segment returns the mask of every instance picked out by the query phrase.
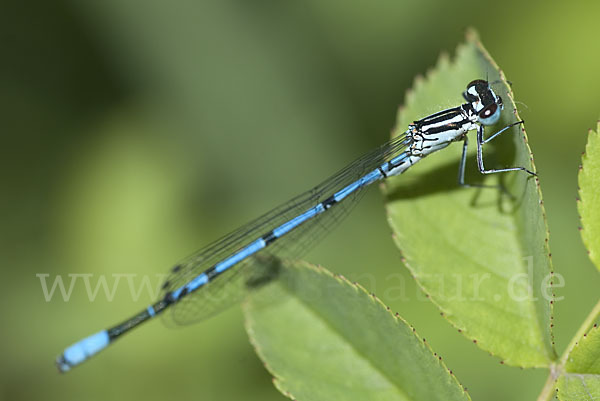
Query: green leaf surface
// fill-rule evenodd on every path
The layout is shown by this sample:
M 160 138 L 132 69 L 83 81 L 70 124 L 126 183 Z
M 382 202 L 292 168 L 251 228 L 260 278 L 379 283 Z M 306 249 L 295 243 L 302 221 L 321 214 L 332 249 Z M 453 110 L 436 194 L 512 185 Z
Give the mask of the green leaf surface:
M 586 150 L 582 159 L 582 165 L 578 177 L 580 201 L 578 203 L 578 208 L 581 218 L 582 226 L 581 233 L 583 241 L 589 253 L 590 258 L 600 271 L 600 133 L 600 121 L 597 132 L 590 130 Z
M 548 233 L 537 179 L 523 172 L 483 175 L 479 173 L 474 155 L 475 134 L 471 133 L 470 149 L 466 170 L 466 183 L 501 185 L 512 195 L 494 188 L 463 188 L 458 186 L 457 177 L 462 141 L 424 159 L 406 173 L 388 180 L 386 188 L 388 220 L 393 230 L 395 242 L 402 251 L 407 265 L 417 282 L 450 322 L 483 349 L 501 358 L 505 363 L 525 367 L 547 367 L 556 356 L 552 343 L 551 325 L 552 271 L 547 242 Z M 504 111 L 497 125 L 486 128 L 486 138 L 508 124 L 520 120 L 513 102 L 512 93 L 502 74 L 472 32 L 465 44 L 459 47 L 454 62 L 442 56 L 437 67 L 424 78 L 417 79 L 413 90 L 407 94 L 405 106 L 399 112 L 397 128 L 392 135 L 400 135 L 411 122 L 442 109 L 463 103 L 462 93 L 469 82 L 475 79 L 488 79 L 504 101 Z M 524 130 L 517 125 L 483 147 L 486 168 L 522 166 L 534 171 L 533 161 Z
M 276 387 L 288 397 L 304 401 L 311 400 L 377 401 L 382 400 L 446 401 L 470 399 L 453 375 L 447 370 L 440 357 L 434 354 L 424 339 L 419 338 L 409 325 L 361 287 L 318 267 L 302 262 L 282 262 L 279 278 L 256 291 L 252 291 L 244 307 L 247 331 L 260 357 L 274 377 Z
M 564 368 L 564 372 L 559 378 L 557 382 L 557 396 L 562 401 L 592 401 L 600 399 L 600 328 L 595 326 L 589 332 L 580 339 L 570 352 L 566 361 Z

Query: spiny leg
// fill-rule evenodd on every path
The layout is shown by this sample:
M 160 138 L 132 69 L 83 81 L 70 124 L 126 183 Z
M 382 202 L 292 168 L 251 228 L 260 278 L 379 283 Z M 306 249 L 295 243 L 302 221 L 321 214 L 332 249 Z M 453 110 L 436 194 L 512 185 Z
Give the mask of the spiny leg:
M 497 132 L 492 135 L 488 138 L 484 140 L 483 140 L 482 144 L 485 144 L 491 141 L 502 133 L 516 125 L 522 124 L 525 122 L 522 120 L 508 125 L 503 128 Z
M 529 170 L 524 167 L 515 167 L 499 169 L 485 169 L 483 159 L 483 144 L 487 143 L 509 128 L 517 124 L 523 123 L 520 121 L 509 125 L 505 127 L 484 141 L 483 137 L 484 129 L 483 125 L 479 125 L 477 129 L 477 158 L 479 171 L 483 174 L 490 174 L 506 172 L 515 171 L 523 171 L 529 173 L 530 175 L 537 176 L 537 174 Z
M 519 121 L 506 126 L 486 139 L 483 138 L 484 130 L 484 125 L 479 125 L 477 129 L 477 159 L 479 171 L 483 174 L 488 174 L 515 171 L 524 171 L 532 175 L 536 176 L 538 175 L 523 167 L 516 167 L 500 169 L 492 169 L 486 170 L 484 166 L 483 157 L 483 145 L 491 141 L 509 129 L 516 125 L 522 124 L 525 121 Z M 506 193 L 506 189 L 500 185 L 470 184 L 466 184 L 464 178 L 468 146 L 468 137 L 465 135 L 463 142 L 463 149 L 459 167 L 458 182 L 460 186 L 465 187 L 494 188 L 499 189 Z
M 505 189 L 500 185 L 471 184 L 465 183 L 464 178 L 468 147 L 468 138 L 465 134 L 463 141 L 463 149 L 460 164 L 459 163 L 458 183 L 461 187 L 470 188 L 474 187 L 479 188 L 492 188 L 501 190 L 505 193 Z

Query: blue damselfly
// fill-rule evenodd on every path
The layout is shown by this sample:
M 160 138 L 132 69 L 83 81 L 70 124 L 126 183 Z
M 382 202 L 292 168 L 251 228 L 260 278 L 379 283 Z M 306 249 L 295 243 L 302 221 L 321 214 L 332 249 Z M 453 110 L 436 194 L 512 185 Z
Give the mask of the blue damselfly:
M 64 372 L 83 362 L 138 325 L 158 315 L 168 315 L 175 324 L 186 324 L 206 318 L 240 297 L 252 276 L 261 264 L 260 255 L 279 255 L 287 244 L 298 250 L 306 249 L 323 231 L 318 228 L 340 220 L 348 211 L 353 200 L 357 200 L 361 191 L 375 182 L 402 173 L 423 158 L 446 147 L 452 142 L 463 141 L 463 151 L 460 163 L 458 181 L 461 186 L 473 186 L 465 183 L 464 178 L 468 141 L 466 133 L 474 129 L 477 133 L 476 141 L 478 169 L 483 174 L 518 171 L 536 175 L 523 167 L 496 169 L 485 169 L 483 158 L 483 146 L 511 127 L 523 123 L 518 121 L 503 128 L 486 139 L 484 135 L 484 127 L 498 122 L 503 106 L 501 97 L 496 94 L 487 80 L 473 80 L 462 94 L 466 102 L 459 106 L 438 112 L 410 124 L 405 132 L 355 161 L 319 185 L 200 250 L 173 267 L 162 288 L 162 294 L 158 301 L 124 322 L 109 329 L 101 331 L 70 346 L 57 358 L 57 367 Z

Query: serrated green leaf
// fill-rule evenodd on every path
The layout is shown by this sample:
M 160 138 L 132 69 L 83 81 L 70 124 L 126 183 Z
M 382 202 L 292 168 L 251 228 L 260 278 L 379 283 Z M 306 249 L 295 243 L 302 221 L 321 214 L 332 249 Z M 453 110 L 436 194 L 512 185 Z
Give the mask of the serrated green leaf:
M 288 397 L 304 401 L 311 400 L 375 401 L 379 400 L 446 401 L 470 399 L 437 355 L 433 353 L 425 341 L 419 338 L 403 319 L 394 315 L 378 300 L 360 287 L 332 274 L 323 268 L 318 268 L 304 262 L 283 262 L 278 279 L 256 291 L 252 291 L 244 307 L 247 331 L 259 355 L 275 378 L 276 387 Z
M 585 153 L 582 158 L 582 166 L 580 170 L 578 178 L 580 199 L 578 206 L 579 213 L 581 217 L 582 227 L 581 233 L 583 241 L 589 253 L 590 258 L 600 271 L 600 133 L 600 121 L 597 132 L 590 131 Z
M 393 230 L 396 244 L 403 252 L 408 267 L 419 284 L 448 320 L 483 349 L 502 358 L 505 363 L 525 367 L 546 367 L 556 356 L 551 339 L 551 291 L 548 284 L 552 278 L 547 243 L 547 229 L 540 191 L 536 178 L 522 172 L 482 175 L 478 172 L 474 154 L 475 140 L 472 136 L 467 164 L 466 182 L 490 185 L 502 184 L 514 197 L 496 189 L 484 188 L 460 188 L 456 182 L 462 142 L 430 156 L 401 176 L 389 179 L 386 188 L 388 219 Z M 499 80 L 492 88 L 502 97 L 505 106 L 501 120 L 493 127 L 486 127 L 486 136 L 519 119 L 510 89 L 505 82 L 503 75 L 472 33 L 467 43 L 459 47 L 456 58 L 452 63 L 444 56 L 436 68 L 424 79 L 418 79 L 412 92 L 408 93 L 404 108 L 400 111 L 394 136 L 404 131 L 409 123 L 441 109 L 463 103 L 461 94 L 470 80 L 486 78 L 491 82 Z M 534 171 L 531 153 L 523 130 L 518 125 L 483 147 L 486 168 L 501 168 L 507 166 L 523 166 Z
M 600 328 L 595 327 L 580 339 L 570 352 L 566 361 L 564 368 L 564 372 L 559 378 L 557 382 L 557 395 L 560 400 L 565 401 L 592 401 L 600 399 Z

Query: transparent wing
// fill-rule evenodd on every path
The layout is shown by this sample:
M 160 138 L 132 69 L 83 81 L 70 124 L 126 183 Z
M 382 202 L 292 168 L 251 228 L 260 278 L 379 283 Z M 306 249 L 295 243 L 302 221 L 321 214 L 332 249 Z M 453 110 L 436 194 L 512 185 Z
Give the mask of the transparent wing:
M 204 319 L 239 301 L 245 294 L 247 287 L 257 285 L 273 277 L 276 273 L 275 264 L 265 262 L 270 254 L 280 257 L 295 258 L 305 252 L 346 216 L 362 195 L 364 188 L 360 188 L 326 211 L 307 221 L 253 256 L 237 264 L 220 275 L 205 286 L 184 297 L 163 313 L 167 324 L 190 324 Z M 358 159 L 314 188 L 294 198 L 191 255 L 174 267 L 164 283 L 162 296 L 184 285 L 206 270 L 256 239 L 304 212 L 402 152 L 406 149 L 408 139 L 403 135 L 388 142 Z

